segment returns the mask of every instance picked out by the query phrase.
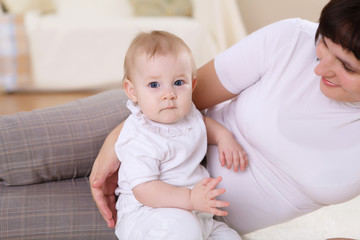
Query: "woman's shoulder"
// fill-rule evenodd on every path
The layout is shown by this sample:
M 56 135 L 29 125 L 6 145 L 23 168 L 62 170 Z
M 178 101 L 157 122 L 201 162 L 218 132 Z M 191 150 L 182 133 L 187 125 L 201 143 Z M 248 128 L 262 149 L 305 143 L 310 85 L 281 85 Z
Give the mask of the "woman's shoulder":
M 287 52 L 300 46 L 308 46 L 308 44 L 314 45 L 316 31 L 318 24 L 313 22 L 298 18 L 291 18 L 278 21 L 267 26 L 261 29 L 254 38 L 258 40 L 258 46 L 263 46 L 263 53 L 265 58 L 270 61 L 273 61 L 274 54 L 276 54 L 282 51 L 286 51 Z
M 295 26 L 302 26 L 306 25 L 311 26 L 315 26 L 315 27 L 319 24 L 305 19 L 299 18 L 288 18 L 286 19 L 280 20 L 268 25 L 278 25 L 294 27 Z
M 269 32 L 272 36 L 275 33 L 282 35 L 293 36 L 294 34 L 298 35 L 299 34 L 306 34 L 312 37 L 314 37 L 318 26 L 318 23 L 312 22 L 304 19 L 298 18 L 290 18 L 282 20 L 273 23 L 265 27 L 264 26 L 264 31 Z

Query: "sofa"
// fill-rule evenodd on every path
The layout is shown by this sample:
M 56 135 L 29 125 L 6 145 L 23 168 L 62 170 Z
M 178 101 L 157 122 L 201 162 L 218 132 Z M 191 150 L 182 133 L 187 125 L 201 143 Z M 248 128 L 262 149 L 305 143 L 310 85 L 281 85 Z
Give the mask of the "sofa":
M 91 171 L 93 162 L 105 138 L 110 131 L 127 117 L 128 113 L 124 103 L 128 97 L 120 90 L 111 90 L 93 96 L 62 105 L 50 108 L 0 116 L 0 239 L 48 239 L 116 239 L 113 229 L 109 229 L 98 210 L 92 198 L 88 178 Z
M 170 31 L 183 39 L 192 49 L 197 66 L 201 66 L 210 60 L 220 52 L 245 36 L 246 32 L 236 0 L 1 0 L 7 11 L 0 16 L 0 64 L 4 67 L 0 68 L 0 88 L 7 92 L 26 91 L 45 91 L 103 89 L 109 89 L 118 84 L 123 74 L 123 60 L 127 49 L 131 41 L 139 31 L 148 31 L 153 29 Z

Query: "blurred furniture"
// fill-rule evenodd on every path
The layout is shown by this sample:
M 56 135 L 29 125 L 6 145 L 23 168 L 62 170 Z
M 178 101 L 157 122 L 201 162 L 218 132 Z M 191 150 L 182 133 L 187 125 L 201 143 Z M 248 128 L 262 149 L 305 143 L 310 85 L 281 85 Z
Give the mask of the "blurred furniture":
M 87 97 L 100 92 L 98 91 L 75 91 L 53 92 L 31 92 L 17 92 L 9 94 L 7 93 L 0 93 L 0 115 L 11 114 L 17 113 L 23 111 L 31 111 L 37 109 L 41 109 L 55 106 L 67 103 L 78 99 Z
M 7 44 L 0 48 L 0 61 L 6 62 L 6 68 L 0 69 L 0 87 L 9 92 L 23 90 L 61 90 L 98 89 L 118 87 L 123 74 L 123 59 L 130 42 L 139 31 L 147 31 L 155 29 L 169 31 L 184 39 L 194 53 L 195 61 L 199 67 L 211 59 L 219 53 L 246 35 L 245 28 L 242 21 L 236 0 L 180 0 L 176 1 L 160 0 L 36 0 L 48 3 L 41 13 L 33 4 L 22 10 L 20 3 L 27 0 L 4 0 L 9 12 L 0 16 L 0 26 L 6 33 L 0 37 Z

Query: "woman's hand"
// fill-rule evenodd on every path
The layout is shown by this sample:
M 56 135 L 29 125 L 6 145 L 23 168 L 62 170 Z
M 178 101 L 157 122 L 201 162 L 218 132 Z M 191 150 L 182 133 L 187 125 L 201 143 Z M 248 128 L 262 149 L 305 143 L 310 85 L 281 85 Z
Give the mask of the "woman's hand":
M 120 164 L 120 162 L 116 156 L 114 146 L 118 136 L 122 128 L 123 124 L 121 124 L 113 130 L 108 136 L 105 141 L 93 165 L 92 171 L 90 177 L 90 185 L 93 198 L 98 208 L 104 219 L 107 223 L 108 227 L 114 228 L 116 224 L 116 218 L 117 214 L 115 206 L 116 202 L 115 195 L 115 190 L 117 186 L 118 175 L 118 171 Z
M 90 185 L 93 198 L 99 210 L 107 224 L 109 228 L 114 228 L 116 224 L 116 210 L 115 206 L 116 202 L 115 195 L 115 190 L 117 186 L 117 182 L 118 176 L 117 171 L 120 162 L 117 159 L 118 166 L 109 167 L 116 170 L 112 172 L 105 169 L 97 158 L 95 161 L 90 177 Z
M 220 209 L 219 208 L 225 207 L 229 207 L 229 202 L 217 200 L 215 198 L 224 193 L 226 189 L 215 189 L 222 179 L 222 177 L 218 177 L 214 179 L 212 178 L 206 178 L 197 184 L 195 186 L 191 191 L 191 197 L 192 209 L 197 211 L 206 212 L 219 216 L 224 216 L 228 215 L 228 212 Z

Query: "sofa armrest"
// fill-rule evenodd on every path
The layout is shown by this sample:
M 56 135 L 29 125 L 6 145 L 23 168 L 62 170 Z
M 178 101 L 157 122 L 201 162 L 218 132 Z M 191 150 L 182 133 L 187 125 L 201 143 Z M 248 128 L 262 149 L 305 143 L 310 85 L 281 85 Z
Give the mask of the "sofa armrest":
M 112 90 L 62 105 L 45 109 L 0 116 L 0 180 L 6 185 L 22 185 L 89 176 L 93 163 L 104 140 L 108 133 L 125 119 L 129 113 L 125 105 L 127 98 L 126 94 L 121 90 Z

